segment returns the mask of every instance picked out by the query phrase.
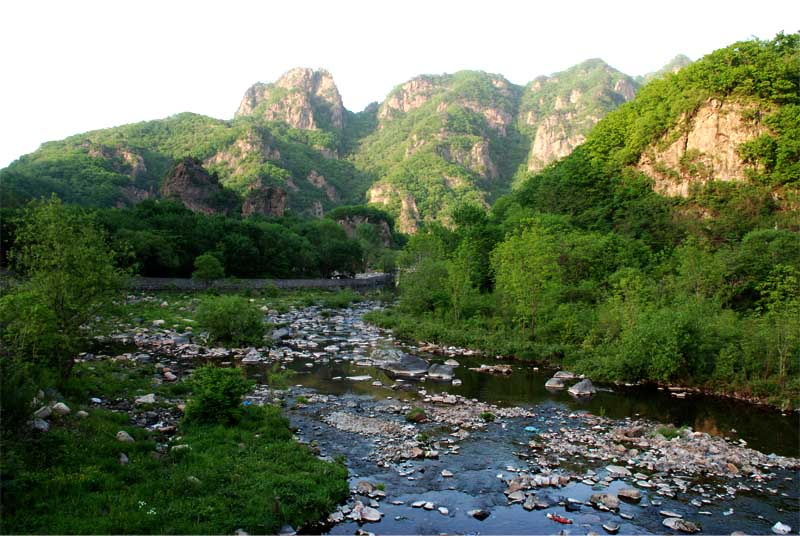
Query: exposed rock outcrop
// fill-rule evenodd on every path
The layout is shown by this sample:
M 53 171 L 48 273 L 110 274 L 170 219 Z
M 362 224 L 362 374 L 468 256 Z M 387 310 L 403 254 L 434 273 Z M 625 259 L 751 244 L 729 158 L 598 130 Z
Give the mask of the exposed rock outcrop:
M 418 230 L 418 224 L 420 220 L 420 214 L 417 206 L 416 201 L 412 195 L 406 192 L 402 192 L 393 185 L 385 183 L 376 183 L 368 190 L 367 194 L 368 202 L 389 207 L 400 205 L 399 210 L 399 215 L 396 221 L 396 227 L 401 233 L 412 234 Z
M 529 158 L 528 169 L 532 171 L 540 170 L 550 163 L 568 155 L 579 145 L 585 141 L 585 136 L 580 133 L 571 133 L 568 129 L 575 115 L 571 113 L 557 113 L 546 118 L 540 123 L 536 131 Z
M 251 185 L 242 205 L 242 213 L 245 217 L 255 214 L 276 217 L 281 217 L 284 215 L 287 203 L 287 192 L 282 188 L 270 186 L 266 186 L 259 180 Z
M 161 196 L 165 198 L 171 198 L 179 200 L 188 208 L 194 212 L 198 212 L 206 214 L 221 213 L 228 214 L 232 208 L 223 201 L 223 189 L 216 175 L 210 174 L 203 167 L 199 160 L 192 158 L 183 158 L 164 179 L 161 188 Z
M 498 176 L 498 170 L 491 157 L 489 143 L 485 140 L 480 140 L 473 145 L 468 151 L 461 149 L 458 145 L 443 144 L 438 147 L 438 153 L 448 162 L 457 164 L 473 171 L 483 178 L 490 179 L 496 179 Z
M 257 83 L 250 87 L 243 97 L 236 115 L 243 116 L 256 114 L 270 121 L 283 121 L 296 129 L 313 130 L 323 128 L 341 130 L 344 125 L 345 111 L 340 94 L 329 71 L 320 69 L 296 68 L 287 72 L 276 82 L 271 84 Z
M 251 130 L 244 136 L 238 139 L 226 148 L 219 151 L 204 161 L 204 165 L 208 167 L 224 167 L 229 175 L 237 175 L 243 173 L 246 161 L 255 158 L 260 162 L 272 161 L 280 159 L 280 153 L 270 136 L 262 136 Z
M 692 184 L 701 184 L 711 180 L 724 181 L 738 181 L 745 180 L 748 167 L 739 154 L 738 149 L 741 144 L 758 136 L 768 129 L 757 120 L 745 118 L 750 108 L 745 103 L 710 99 L 692 113 L 682 118 L 677 128 L 667 134 L 642 153 L 636 168 L 655 179 L 655 190 L 665 195 L 687 197 Z
M 340 200 L 340 196 L 335 187 L 328 183 L 324 176 L 320 174 L 315 170 L 311 170 L 307 177 L 307 181 L 315 187 L 324 191 L 329 201 L 333 202 L 337 202 Z
M 391 93 L 380 107 L 378 113 L 378 118 L 382 120 L 393 117 L 398 112 L 405 113 L 421 106 L 428 102 L 435 93 L 438 88 L 429 77 L 422 76 L 410 80 Z
M 359 215 L 349 215 L 349 216 L 337 219 L 337 223 L 344 228 L 347 235 L 351 239 L 355 237 L 357 228 L 361 225 L 367 224 L 373 226 L 378 234 L 384 247 L 391 247 L 393 243 L 392 232 L 388 222 L 383 219 L 374 219 L 367 216 Z
M 91 142 L 87 140 L 82 145 L 91 157 L 104 159 L 110 162 L 113 170 L 119 173 L 129 175 L 133 180 L 144 178 L 148 171 L 143 158 L 140 154 L 130 149 L 123 147 L 112 147 L 105 145 Z

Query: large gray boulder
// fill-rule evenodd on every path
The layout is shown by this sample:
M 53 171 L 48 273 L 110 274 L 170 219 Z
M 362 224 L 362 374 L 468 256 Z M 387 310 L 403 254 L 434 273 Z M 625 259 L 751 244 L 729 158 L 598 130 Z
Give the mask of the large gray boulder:
M 433 380 L 440 381 L 452 381 L 454 374 L 453 367 L 443 364 L 434 364 L 430 366 L 427 372 L 428 377 Z
M 569 388 L 568 391 L 571 395 L 578 397 L 585 396 L 590 396 L 596 393 L 596 389 L 592 383 L 589 379 L 584 379 L 576 384 Z
M 554 377 L 548 380 L 545 384 L 545 388 L 550 389 L 563 389 L 566 387 L 563 379 Z
M 420 378 L 424 376 L 428 373 L 429 365 L 426 361 L 416 356 L 408 354 L 396 349 L 378 349 L 371 354 L 375 365 L 388 373 L 392 377 L 412 379 Z

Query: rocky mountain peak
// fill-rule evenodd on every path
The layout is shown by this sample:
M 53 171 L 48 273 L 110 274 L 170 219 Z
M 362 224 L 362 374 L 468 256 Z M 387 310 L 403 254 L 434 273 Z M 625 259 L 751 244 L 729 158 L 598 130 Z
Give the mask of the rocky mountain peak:
M 324 69 L 296 68 L 285 73 L 274 83 L 256 83 L 247 90 L 236 113 L 236 117 L 254 115 L 259 116 L 269 121 L 282 121 L 295 128 L 306 130 L 341 130 L 344 126 L 345 110 L 340 94 L 331 74 Z

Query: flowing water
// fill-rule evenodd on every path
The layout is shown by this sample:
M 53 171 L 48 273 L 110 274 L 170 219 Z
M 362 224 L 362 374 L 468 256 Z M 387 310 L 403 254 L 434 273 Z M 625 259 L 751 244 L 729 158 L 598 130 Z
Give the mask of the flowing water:
M 313 307 L 273 316 L 272 321 L 286 326 L 288 339 L 284 344 L 284 366 L 294 371 L 287 412 L 301 439 L 317 447 L 323 457 L 344 457 L 350 472 L 352 489 L 364 480 L 383 489 L 385 497 L 354 495 L 348 503 L 351 508 L 356 500 L 372 505 L 383 514 L 380 523 L 357 523 L 347 518 L 321 528 L 332 534 L 353 534 L 360 530 L 392 534 L 425 533 L 493 534 L 554 533 L 564 530 L 571 534 L 605 533 L 603 525 L 618 525 L 621 533 L 674 533 L 662 524 L 664 509 L 676 513 L 701 526 L 703 534 L 728 534 L 736 530 L 753 534 L 768 533 L 778 520 L 791 526 L 794 534 L 800 529 L 800 480 L 796 467 L 782 468 L 778 464 L 753 480 L 752 475 L 713 475 L 650 471 L 639 487 L 643 497 L 639 504 L 620 503 L 619 513 L 591 507 L 587 502 L 593 493 L 612 493 L 634 484 L 634 479 L 604 478 L 613 459 L 594 457 L 591 447 L 577 453 L 538 456 L 527 448 L 530 440 L 546 442 L 557 436 L 569 441 L 629 422 L 654 421 L 726 438 L 730 444 L 795 458 L 800 454 L 800 425 L 797 412 L 788 414 L 734 400 L 689 393 L 684 399 L 654 388 L 603 386 L 592 398 L 576 400 L 565 391 L 551 392 L 543 387 L 553 371 L 544 371 L 513 361 L 511 375 L 496 376 L 468 369 L 499 362 L 492 358 L 456 355 L 455 377 L 462 382 L 399 382 L 368 362 L 371 350 L 377 347 L 397 347 L 436 364 L 451 356 L 425 354 L 392 338 L 391 333 L 366 325 L 360 317 L 376 304 L 366 303 L 330 314 Z M 416 425 L 412 433 L 424 432 L 439 450 L 439 456 L 395 461 L 375 453 L 402 441 L 400 437 L 328 424 L 333 414 L 409 428 L 402 415 L 412 405 L 431 403 L 431 395 L 460 394 L 457 404 L 482 403 L 528 411 L 528 416 L 502 418 L 469 431 L 469 436 L 456 442 L 450 435 L 460 426 L 439 422 Z M 510 504 L 505 494 L 510 480 L 525 474 L 542 473 L 574 475 L 567 485 L 533 490 L 547 508 L 528 511 L 519 503 Z M 262 366 L 247 366 L 250 375 L 262 379 L 267 371 Z M 468 513 L 479 508 L 490 514 L 482 521 Z M 547 518 L 551 513 L 571 520 L 566 526 Z M 432 510 L 411 506 L 417 501 L 427 501 Z

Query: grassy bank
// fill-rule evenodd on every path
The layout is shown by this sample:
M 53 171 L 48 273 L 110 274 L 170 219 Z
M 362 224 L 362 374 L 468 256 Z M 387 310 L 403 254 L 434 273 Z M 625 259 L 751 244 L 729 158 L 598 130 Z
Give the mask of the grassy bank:
M 610 358 L 605 356 L 601 359 L 587 349 L 561 341 L 538 343 L 530 340 L 524 332 L 491 316 L 485 317 L 476 316 L 457 321 L 448 315 L 429 313 L 418 314 L 405 311 L 396 306 L 367 314 L 365 319 L 373 324 L 386 329 L 391 329 L 397 337 L 414 342 L 430 342 L 478 350 L 490 356 L 499 355 L 547 366 L 568 368 L 582 374 L 586 374 L 596 381 L 614 382 L 628 380 L 615 374 L 614 370 L 606 366 Z M 699 389 L 712 394 L 727 396 L 785 409 L 800 409 L 800 379 L 792 377 L 781 383 L 775 376 L 742 378 L 727 374 L 712 374 L 704 378 L 687 378 L 655 383 Z
M 134 424 L 133 414 L 149 411 L 180 413 L 176 406 L 196 396 L 192 381 L 156 384 L 153 365 L 142 365 L 122 360 L 101 359 L 76 364 L 69 379 L 47 394 L 49 398 L 63 401 L 73 410 L 67 416 L 50 418 L 50 431 L 41 434 L 26 427 L 10 428 L 4 421 L 0 459 L 2 510 L 0 529 L 3 533 L 232 533 L 239 528 L 251 533 L 276 533 L 285 523 L 297 528 L 323 519 L 348 494 L 347 471 L 343 464 L 322 461 L 295 440 L 278 407 L 245 406 L 240 422 L 231 425 L 196 423 L 181 419 L 175 433 L 150 431 Z M 120 305 L 102 321 L 102 332 L 137 325 L 150 326 L 154 320 L 165 320 L 163 327 L 201 330 L 194 316 L 203 296 L 158 292 Z M 273 296 L 250 295 L 253 305 L 279 309 L 316 304 L 340 308 L 362 297 L 350 292 L 311 291 L 307 292 L 280 292 Z M 134 408 L 134 398 L 153 393 L 157 402 Z M 125 444 L 115 438 L 118 432 L 125 431 L 136 440 Z M 104 400 L 100 405 L 91 402 L 92 396 Z M 77 415 L 82 409 L 88 416 Z

